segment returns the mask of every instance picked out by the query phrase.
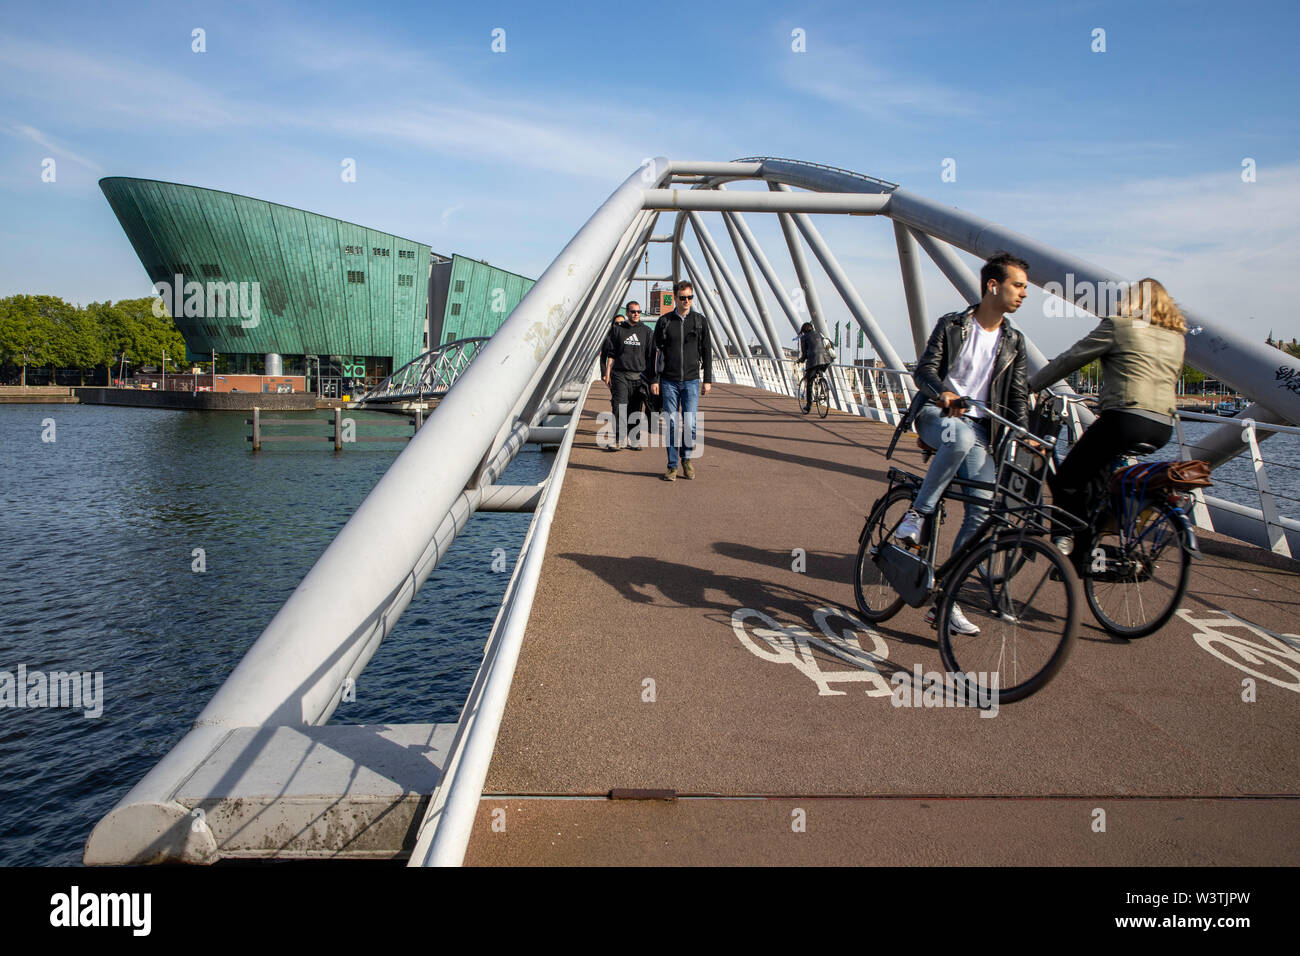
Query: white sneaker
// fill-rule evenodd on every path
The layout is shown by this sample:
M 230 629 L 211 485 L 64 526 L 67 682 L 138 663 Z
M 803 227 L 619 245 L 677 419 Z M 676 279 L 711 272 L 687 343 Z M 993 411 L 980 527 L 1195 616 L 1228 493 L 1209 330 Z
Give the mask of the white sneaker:
M 968 620 L 958 605 L 954 603 L 949 616 L 949 625 L 952 631 L 965 635 L 972 635 L 980 633 L 980 628 Z M 937 608 L 932 606 L 925 617 L 926 623 L 933 627 L 937 627 Z
M 924 526 L 925 516 L 913 509 L 909 509 L 906 513 L 895 534 L 896 538 L 901 541 L 910 541 L 919 545 L 921 540 L 922 530 Z

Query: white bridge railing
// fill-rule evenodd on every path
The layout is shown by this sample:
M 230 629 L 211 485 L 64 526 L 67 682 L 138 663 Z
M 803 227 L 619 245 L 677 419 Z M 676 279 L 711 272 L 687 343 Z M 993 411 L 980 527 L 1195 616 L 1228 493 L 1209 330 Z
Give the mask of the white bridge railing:
M 1266 459 L 1261 452 L 1260 438 L 1273 434 L 1300 436 L 1300 427 L 1258 423 L 1248 418 L 1240 420 L 1244 448 L 1238 457 L 1250 463 L 1250 478 L 1239 480 L 1226 476 L 1223 462 L 1214 471 L 1216 484 L 1228 485 L 1258 497 L 1258 509 L 1197 490 L 1192 518 L 1199 528 L 1224 533 L 1288 557 L 1300 552 L 1300 522 L 1278 513 L 1278 498 L 1299 505 L 1297 497 L 1273 492 L 1267 466 L 1300 471 L 1300 463 Z M 832 408 L 893 425 L 907 408 L 916 387 L 908 370 L 837 364 L 828 368 Z M 753 357 L 747 362 L 736 356 L 726 356 L 715 365 L 715 377 L 737 384 L 748 385 L 792 396 L 789 383 L 801 383 L 802 365 L 787 358 L 778 362 L 766 357 Z M 1183 425 L 1190 420 L 1224 425 L 1224 417 L 1180 411 L 1176 418 L 1176 437 L 1179 461 L 1202 457 L 1199 445 L 1187 439 Z M 1157 457 L 1168 458 L 1168 445 Z M 757 381 L 750 367 L 757 371 Z

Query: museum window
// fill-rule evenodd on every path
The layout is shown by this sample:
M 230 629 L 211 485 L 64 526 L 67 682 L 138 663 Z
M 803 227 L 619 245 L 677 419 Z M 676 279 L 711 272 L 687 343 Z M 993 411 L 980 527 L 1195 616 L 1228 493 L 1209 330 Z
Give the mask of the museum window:
M 347 280 L 349 283 L 360 284 L 364 284 L 365 280 L 365 276 L 364 271 L 352 270 L 347 271 Z

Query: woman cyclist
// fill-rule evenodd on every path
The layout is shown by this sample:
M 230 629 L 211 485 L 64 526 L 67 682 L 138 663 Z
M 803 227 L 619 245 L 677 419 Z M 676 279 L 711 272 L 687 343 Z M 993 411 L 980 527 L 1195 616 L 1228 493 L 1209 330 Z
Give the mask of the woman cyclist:
M 1104 318 L 1091 333 L 1029 378 L 1029 390 L 1035 393 L 1095 359 L 1101 359 L 1102 379 L 1098 418 L 1076 444 L 1050 481 L 1055 504 L 1084 521 L 1099 495 L 1103 494 L 1113 461 L 1143 442 L 1159 448 L 1170 439 L 1176 410 L 1175 386 L 1183 365 L 1186 324 L 1181 312 L 1160 282 L 1148 277 L 1124 290 L 1114 317 Z M 1074 549 L 1071 537 L 1059 534 L 1054 541 L 1065 554 Z

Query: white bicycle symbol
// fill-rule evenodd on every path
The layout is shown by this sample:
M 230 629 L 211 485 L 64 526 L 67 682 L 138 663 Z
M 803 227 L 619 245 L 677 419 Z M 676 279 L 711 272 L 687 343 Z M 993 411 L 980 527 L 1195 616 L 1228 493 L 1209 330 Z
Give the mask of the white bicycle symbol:
M 890 683 L 877 671 L 876 662 L 887 660 L 888 650 L 886 642 L 877 632 L 851 614 L 837 608 L 827 607 L 814 611 L 814 619 L 823 636 L 815 636 L 802 626 L 781 624 L 765 613 L 754 609 L 742 608 L 733 612 L 731 622 L 736 636 L 747 649 L 762 659 L 793 666 L 817 685 L 819 696 L 843 695 L 847 692 L 831 688 L 832 683 L 855 682 L 867 683 L 864 692 L 869 696 L 892 696 Z M 812 648 L 818 648 L 852 665 L 854 670 L 823 670 Z M 828 624 L 830 618 L 841 618 L 853 626 L 836 633 Z M 858 633 L 868 636 L 870 650 L 863 647 Z M 746 625 L 752 620 L 761 621 L 749 632 Z
M 1217 618 L 1194 618 L 1189 610 L 1181 609 L 1176 613 L 1197 630 L 1194 636 L 1196 641 L 1203 649 L 1236 668 L 1280 687 L 1300 693 L 1300 636 L 1289 634 L 1276 634 L 1220 610 Z M 1227 633 L 1227 628 L 1244 629 L 1249 634 Z M 1272 674 L 1254 667 L 1270 667 L 1277 668 Z M 1279 676 L 1276 670 L 1284 671 L 1288 677 Z

